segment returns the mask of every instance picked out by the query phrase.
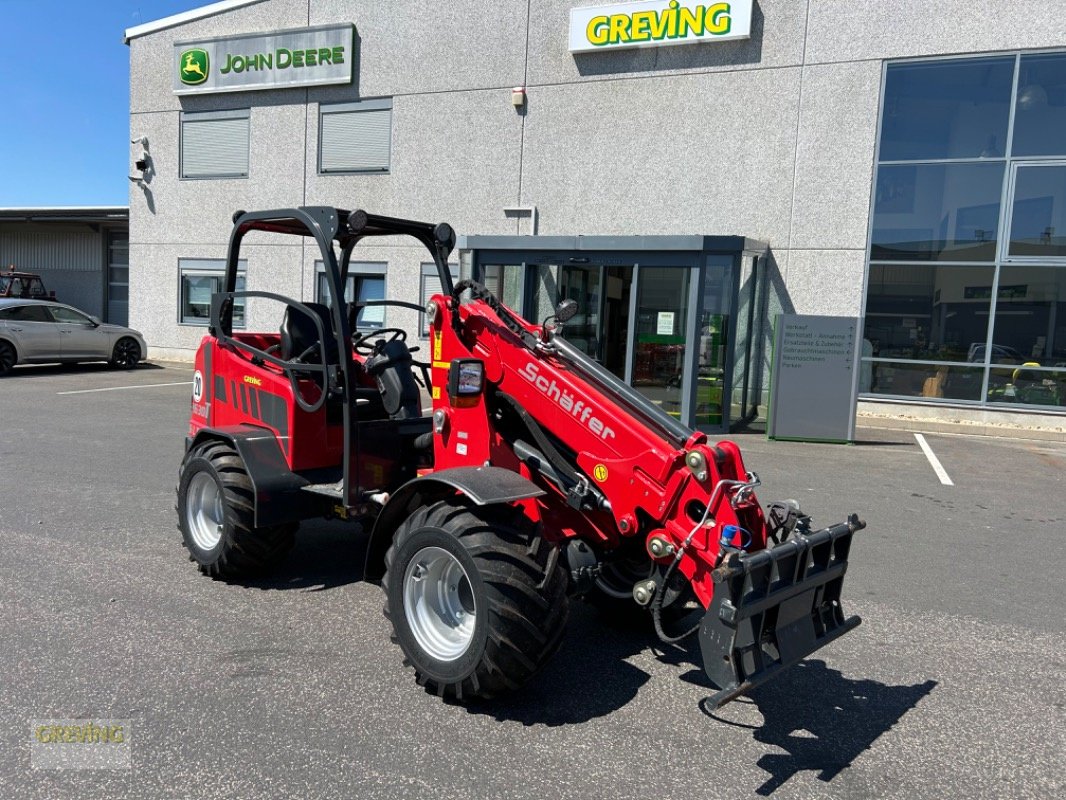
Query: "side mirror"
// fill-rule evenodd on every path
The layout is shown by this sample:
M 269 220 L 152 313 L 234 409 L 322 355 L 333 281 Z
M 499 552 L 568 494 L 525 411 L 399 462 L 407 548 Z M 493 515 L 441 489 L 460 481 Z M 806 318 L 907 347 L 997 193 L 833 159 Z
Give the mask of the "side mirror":
M 99 326 L 103 323 L 100 319 L 94 316 L 89 317 L 91 323 L 94 328 Z
M 578 311 L 578 305 L 576 301 L 571 299 L 565 299 L 556 306 L 555 315 L 557 322 L 561 323 L 565 323 L 574 317 Z

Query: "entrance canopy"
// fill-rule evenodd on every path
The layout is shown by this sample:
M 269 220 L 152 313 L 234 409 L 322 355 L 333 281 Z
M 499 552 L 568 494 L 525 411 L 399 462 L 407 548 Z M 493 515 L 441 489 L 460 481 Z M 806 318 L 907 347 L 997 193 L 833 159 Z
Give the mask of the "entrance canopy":
M 542 322 L 563 298 L 576 301 L 580 310 L 563 331 L 567 340 L 688 426 L 714 432 L 727 430 L 732 420 L 747 418 L 760 401 L 751 373 L 754 364 L 761 380 L 759 355 L 752 346 L 762 338 L 751 334 L 765 324 L 763 266 L 767 245 L 741 236 L 466 236 L 460 238 L 461 274 L 485 284 L 502 302 L 532 322 Z

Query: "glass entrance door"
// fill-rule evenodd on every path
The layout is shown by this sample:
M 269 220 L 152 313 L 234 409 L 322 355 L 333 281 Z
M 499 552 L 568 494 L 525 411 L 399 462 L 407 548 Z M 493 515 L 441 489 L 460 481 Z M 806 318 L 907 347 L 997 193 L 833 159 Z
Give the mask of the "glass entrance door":
M 565 336 L 569 342 L 620 378 L 626 379 L 631 291 L 634 269 L 631 265 L 567 264 L 543 264 L 539 266 L 537 285 L 543 288 L 534 295 L 535 316 L 538 322 L 553 313 L 555 305 L 564 299 L 574 300 L 578 305 L 578 313 L 565 325 Z
M 642 267 L 639 271 L 632 378 L 632 386 L 672 416 L 682 418 L 684 389 L 688 387 L 685 371 L 686 362 L 689 283 L 693 270 L 682 267 Z

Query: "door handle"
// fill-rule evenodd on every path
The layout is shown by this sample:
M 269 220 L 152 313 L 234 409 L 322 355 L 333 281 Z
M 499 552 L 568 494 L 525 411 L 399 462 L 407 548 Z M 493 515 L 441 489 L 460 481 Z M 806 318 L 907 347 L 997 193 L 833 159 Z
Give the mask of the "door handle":
M 14 327 L 12 327 L 8 329 L 14 332 L 22 332 L 23 328 Z

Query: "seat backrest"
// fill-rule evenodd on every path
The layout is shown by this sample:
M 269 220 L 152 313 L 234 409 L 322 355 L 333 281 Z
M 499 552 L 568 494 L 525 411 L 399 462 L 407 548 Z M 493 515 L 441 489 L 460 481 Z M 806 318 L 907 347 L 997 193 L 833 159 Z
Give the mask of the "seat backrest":
M 412 356 L 407 346 L 403 341 L 395 339 L 385 344 L 365 361 L 364 366 L 377 382 L 385 410 L 391 419 L 412 419 L 422 416 L 420 394 L 412 372 Z
M 319 334 L 314 320 L 301 310 L 293 306 L 287 306 L 285 311 L 280 330 L 280 357 L 286 361 L 302 356 L 306 363 L 320 363 Z M 322 328 L 326 339 L 324 343 L 327 363 L 338 363 L 338 350 L 329 308 L 325 304 L 307 302 L 303 304 L 321 320 Z

